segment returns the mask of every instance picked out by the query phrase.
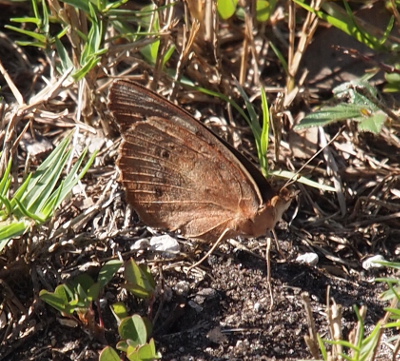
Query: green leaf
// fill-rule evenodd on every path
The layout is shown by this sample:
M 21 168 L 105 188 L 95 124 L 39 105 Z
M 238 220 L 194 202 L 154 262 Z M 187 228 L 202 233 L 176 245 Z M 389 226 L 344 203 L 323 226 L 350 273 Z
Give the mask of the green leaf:
M 139 357 L 138 352 L 139 346 L 133 346 L 128 344 L 128 346 L 125 352 L 126 352 L 126 355 L 129 361 L 141 361 Z
M 388 261 L 380 261 L 376 263 L 378 263 L 390 268 L 394 268 L 395 269 L 400 270 L 400 262 Z M 400 279 L 397 279 L 395 278 L 393 279 L 400 283 Z M 381 280 L 380 277 L 379 280 Z
M 381 111 L 377 111 L 375 106 L 372 108 L 365 105 L 349 104 L 341 104 L 331 107 L 326 107 L 320 110 L 310 114 L 305 117 L 301 121 L 294 129 L 301 129 L 318 126 L 324 126 L 339 121 L 352 119 L 352 120 L 360 122 L 358 128 L 361 131 L 368 131 L 376 133 L 380 132 L 388 116 Z
M 362 120 L 359 124 L 358 126 L 358 130 L 363 131 L 368 131 L 377 134 L 381 132 L 382 128 L 385 123 L 387 119 L 387 115 L 381 112 L 379 113 L 373 114 L 367 118 Z
M 88 296 L 88 292 L 89 290 L 84 287 L 79 283 L 75 288 L 76 294 L 77 297 L 71 302 L 71 305 L 75 306 L 77 308 L 89 307 L 91 301 Z
M 171 45 L 167 51 L 166 52 L 163 59 L 163 66 L 165 66 L 168 61 L 172 56 L 176 49 L 176 47 L 175 45 Z
M 248 97 L 248 96 L 240 84 L 236 81 L 236 85 L 239 91 L 241 96 L 245 102 L 246 107 L 248 115 L 245 119 L 247 120 L 249 125 L 251 129 L 255 140 L 257 151 L 258 157 L 262 166 L 264 162 L 262 158 L 265 158 L 265 154 L 263 154 L 261 144 L 261 139 L 262 129 L 260 125 L 258 116 L 255 110 L 253 105 Z M 269 125 L 269 118 L 267 122 Z
M 384 91 L 387 92 L 400 92 L 400 74 L 396 72 L 392 72 L 394 73 L 385 73 L 384 75 L 387 82 L 387 84 L 385 84 Z M 397 62 L 394 66 L 397 71 L 399 70 L 400 66 Z
M 1 207 L 2 209 L 4 205 L 5 209 L 6 207 L 6 212 L 4 216 L 7 216 L 11 214 L 12 210 L 11 202 L 5 197 L 4 196 L 0 196 L 0 200 L 2 204 Z M 1 220 L 2 220 L 6 217 L 3 217 L 3 212 L 1 213 L 2 215 Z
M 124 275 L 127 282 L 122 286 L 125 288 L 136 296 L 140 298 L 149 298 L 153 295 L 155 288 L 155 282 L 153 277 L 148 267 L 145 264 L 139 265 L 132 259 L 125 263 L 125 268 Z
M 235 14 L 238 3 L 238 0 L 218 0 L 217 2 L 217 6 L 218 12 L 221 17 L 221 18 L 225 20 L 230 18 Z
M 338 121 L 350 119 L 359 122 L 358 129 L 361 131 L 369 131 L 375 133 L 379 133 L 388 117 L 388 115 L 384 112 L 385 108 L 377 98 L 378 90 L 367 81 L 375 74 L 368 74 L 359 79 L 344 83 L 334 88 L 333 92 L 336 98 L 343 102 L 335 106 L 325 107 L 320 110 L 306 116 L 294 129 L 300 129 L 313 126 L 323 126 Z
M 263 0 L 257 0 L 256 5 L 256 12 L 257 20 L 261 22 L 265 22 L 269 20 L 276 7 L 277 1 L 278 0 L 269 0 L 271 1 Z
M 54 211 L 60 202 L 64 200 L 61 197 L 64 183 L 63 180 L 58 188 L 52 195 L 48 200 L 41 210 L 41 212 L 43 215 L 44 221 L 48 219 L 53 215 Z
M 66 151 L 71 139 L 71 134 L 61 142 L 38 168 L 29 181 L 26 190 L 19 200 L 33 213 L 42 208 L 53 190 L 72 151 Z
M 22 214 L 28 218 L 30 218 L 40 224 L 40 223 L 44 223 L 45 219 L 34 213 L 29 211 L 18 199 L 14 199 L 17 204 L 19 209 L 22 213 Z
M 128 2 L 130 0 L 121 0 L 117 1 L 108 3 L 104 11 L 105 12 L 107 12 L 109 14 L 111 10 L 118 9 L 122 5 Z M 123 10 L 122 8 L 121 10 Z
M 80 173 L 78 175 L 78 171 L 82 164 L 86 155 L 87 151 L 85 150 L 76 162 L 74 166 L 66 177 L 64 182 L 64 186 L 62 187 L 62 191 L 59 200 L 55 206 L 58 207 L 61 203 L 78 183 L 85 175 L 92 165 L 97 155 L 97 151 L 94 152 L 90 158 L 86 163 Z
M 91 60 L 100 49 L 103 37 L 103 23 L 97 19 L 96 13 L 93 6 L 91 2 L 89 2 L 90 14 L 91 24 L 84 48 L 81 55 L 81 65 Z
M 132 317 L 129 317 L 122 320 L 120 325 L 118 329 L 120 335 L 123 339 L 127 340 L 129 345 L 134 347 L 142 345 L 146 343 L 148 338 L 147 329 L 146 325 L 141 316 L 137 315 L 133 315 Z
M 126 350 L 127 356 L 130 361 L 152 361 L 161 358 L 161 354 L 156 351 L 155 346 L 155 344 L 153 338 L 150 342 L 140 346 L 133 346 L 129 345 Z
M 88 290 L 87 295 L 87 299 L 92 302 L 98 299 L 102 290 L 102 288 L 100 284 L 98 283 L 94 283 Z
M 156 351 L 156 349 L 155 342 L 153 338 L 151 338 L 148 344 L 150 346 L 152 354 L 155 359 L 160 359 L 162 357 L 161 353 Z
M 23 234 L 27 229 L 35 224 L 41 224 L 48 220 L 54 213 L 55 210 L 68 195 L 72 189 L 85 174 L 93 162 L 97 153 L 94 153 L 78 175 L 79 169 L 82 165 L 86 155 L 86 151 L 82 153 L 70 172 L 65 179 L 55 190 L 55 188 L 60 179 L 63 170 L 72 151 L 66 151 L 71 139 L 71 135 L 63 140 L 37 169 L 35 173 L 29 175 L 15 193 L 13 198 L 9 200 L 5 197 L 11 181 L 9 176 L 10 170 L 10 163 L 5 174 L 0 183 L 0 200 L 3 204 L 2 208 L 6 207 L 6 211 L 0 208 L 0 251 L 6 246 L 9 240 Z
M 40 28 L 41 32 L 45 34 L 47 40 L 48 39 L 50 38 L 50 30 L 49 15 L 49 11 L 46 2 L 42 2 L 42 7 L 43 13 L 41 19 L 42 20 L 41 23 Z
M 381 328 L 381 324 L 378 322 L 375 326 L 373 330 L 369 335 L 368 337 L 364 338 L 365 337 L 360 337 L 360 360 L 367 360 L 370 356 L 374 355 L 376 347 L 378 347 L 379 343 L 380 332 Z
M 157 352 L 156 353 L 155 343 L 153 339 L 151 339 L 149 343 L 144 345 L 140 347 L 139 348 L 137 352 L 138 354 L 139 360 L 144 361 L 152 361 L 152 360 L 161 358 L 161 354 Z
M 42 49 L 46 49 L 47 45 L 42 43 L 35 42 L 29 41 L 16 41 L 16 45 L 17 44 L 22 47 L 33 46 L 31 47 L 36 47 Z
M 126 340 L 122 340 L 118 342 L 116 346 L 117 349 L 126 353 L 128 351 L 129 347 L 129 345 L 127 341 Z
M 352 104 L 338 104 L 340 105 L 329 107 L 325 107 L 320 110 L 310 114 L 303 118 L 300 123 L 296 125 L 294 129 L 302 129 L 310 127 L 320 126 L 324 126 L 338 121 L 350 119 L 357 119 L 361 117 L 364 117 L 363 112 L 365 110 L 365 106 L 363 106 Z
M 69 282 L 69 283 L 75 290 L 79 288 L 80 286 L 84 291 L 86 294 L 89 290 L 95 283 L 93 279 L 90 275 L 86 273 L 82 273 Z
M 88 74 L 90 70 L 91 70 L 98 64 L 102 57 L 93 55 L 93 57 L 89 58 L 82 66 L 81 68 L 74 73 L 72 75 L 75 80 L 78 81 L 80 80 Z M 106 51 L 107 50 L 104 50 L 104 54 Z
M 13 198 L 11 201 L 11 205 L 14 209 L 16 207 L 17 203 L 16 204 L 16 199 L 21 199 L 28 188 L 32 178 L 32 174 L 29 174 L 23 183 L 18 189 L 15 193 Z M 17 217 L 18 216 L 18 212 L 16 212 Z
M 126 306 L 123 302 L 118 302 L 113 304 L 112 304 L 111 308 L 114 315 L 119 322 L 123 319 L 129 316 L 128 310 Z
M 69 304 L 69 298 L 64 285 L 60 285 L 55 289 L 54 293 L 52 293 L 46 290 L 41 290 L 39 294 L 39 297 L 45 302 L 54 308 L 61 312 L 66 312 L 64 313 L 72 314 L 72 313 L 68 306 Z
M 158 54 L 160 44 L 160 40 L 155 39 L 151 44 L 146 45 L 141 48 L 141 53 L 146 59 L 149 63 L 154 65 L 156 62 Z
M 107 262 L 106 263 L 101 269 L 97 280 L 103 289 L 107 283 L 108 284 L 115 274 L 120 268 L 123 263 L 123 262 L 117 259 L 115 259 Z
M 277 46 L 271 41 L 270 40 L 269 44 L 271 47 L 276 56 L 278 57 L 279 61 L 279 62 L 283 68 L 286 74 L 286 75 L 290 75 L 289 73 L 289 69 L 287 61 L 285 57 Z
M 118 354 L 112 347 L 108 346 L 101 351 L 101 352 L 99 356 L 99 361 L 122 361 Z
M 323 340 L 319 334 L 317 334 L 317 339 L 319 347 L 323 357 L 323 360 L 327 360 L 328 359 L 328 355 L 327 350 L 323 341 Z

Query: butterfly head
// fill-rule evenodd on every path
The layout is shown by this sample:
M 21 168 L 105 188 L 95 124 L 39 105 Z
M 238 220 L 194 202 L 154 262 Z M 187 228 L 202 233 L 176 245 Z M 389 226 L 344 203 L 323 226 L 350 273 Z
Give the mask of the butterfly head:
M 271 205 L 273 206 L 275 214 L 275 223 L 274 225 L 281 220 L 283 213 L 288 209 L 290 205 L 292 200 L 296 197 L 299 192 L 300 191 L 294 191 L 285 187 L 279 191 L 278 195 L 274 196 L 271 201 Z
M 256 215 L 247 226 L 247 235 L 257 237 L 265 234 L 269 231 L 273 229 L 277 223 L 281 220 L 283 214 L 289 207 L 293 198 L 299 193 L 295 192 L 287 188 L 282 188 L 277 195 L 273 196 L 271 200 L 260 208 Z

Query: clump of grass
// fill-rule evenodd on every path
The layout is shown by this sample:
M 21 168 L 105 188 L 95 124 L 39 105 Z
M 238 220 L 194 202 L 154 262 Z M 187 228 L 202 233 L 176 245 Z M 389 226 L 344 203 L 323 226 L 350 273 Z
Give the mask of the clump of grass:
M 10 240 L 20 236 L 30 230 L 35 226 L 41 226 L 50 220 L 63 201 L 68 197 L 72 189 L 84 176 L 94 161 L 97 153 L 93 154 L 84 166 L 83 165 L 87 152 L 86 150 L 82 153 L 64 178 L 62 176 L 63 171 L 71 160 L 72 153 L 72 149 L 67 150 L 71 142 L 71 135 L 63 140 L 36 170 L 36 171 L 28 175 L 22 185 L 11 196 L 10 189 L 12 182 L 10 171 L 12 162 L 10 161 L 5 173 L 0 182 L 0 252 L 4 249 Z
M 343 312 L 342 306 L 333 301 L 328 303 L 326 312 L 330 338 L 323 338 L 317 334 L 311 310 L 310 301 L 307 294 L 302 295 L 304 305 L 306 309 L 309 326 L 309 335 L 305 336 L 306 343 L 311 353 L 316 360 L 322 359 L 326 361 L 331 360 L 366 361 L 373 361 L 382 347 L 384 342 L 382 337 L 385 332 L 392 333 L 394 336 L 385 341 L 389 345 L 392 352 L 391 359 L 395 360 L 400 350 L 400 339 L 396 331 L 400 325 L 400 278 L 377 278 L 376 282 L 385 282 L 389 288 L 381 296 L 382 299 L 389 302 L 390 306 L 384 308 L 385 312 L 385 316 L 367 333 L 365 321 L 368 309 L 365 305 L 360 307 L 354 306 L 354 311 L 358 322 L 350 333 L 347 340 L 343 338 L 342 312 Z M 400 269 L 400 262 L 378 262 L 379 263 L 393 269 Z

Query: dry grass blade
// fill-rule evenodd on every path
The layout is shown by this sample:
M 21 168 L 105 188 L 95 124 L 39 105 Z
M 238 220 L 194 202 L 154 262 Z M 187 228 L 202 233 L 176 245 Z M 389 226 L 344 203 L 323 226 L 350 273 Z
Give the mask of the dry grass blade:
M 298 73 L 301 61 L 308 46 L 311 42 L 318 25 L 318 17 L 309 11 L 303 24 L 302 29 L 297 47 L 295 45 L 295 36 L 296 6 L 294 1 L 289 2 L 289 3 L 289 40 L 290 38 L 288 57 L 288 75 L 286 85 L 287 93 L 290 93 L 294 88 L 296 74 Z M 322 0 L 313 0 L 310 6 L 316 10 L 320 8 Z
M 306 336 L 304 336 L 305 341 L 312 355 L 315 359 L 319 359 L 320 355 L 319 350 L 319 344 L 316 329 L 315 322 L 312 313 L 312 308 L 309 296 L 306 292 L 301 295 L 303 304 L 305 308 L 308 326 L 308 330 L 309 334 Z

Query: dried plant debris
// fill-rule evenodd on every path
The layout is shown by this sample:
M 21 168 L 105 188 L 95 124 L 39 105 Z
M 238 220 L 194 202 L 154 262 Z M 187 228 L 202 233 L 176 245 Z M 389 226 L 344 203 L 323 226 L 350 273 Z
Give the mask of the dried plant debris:
M 169 3 L 44 1 L 2 2 L 0 41 L 0 139 L 3 144 L 0 161 L 1 244 L 0 271 L 0 360 L 106 360 L 136 352 L 135 357 L 171 360 L 255 360 L 340 359 L 342 352 L 353 359 L 388 360 L 398 358 L 399 340 L 395 330 L 398 305 L 400 236 L 400 137 L 398 115 L 399 70 L 391 55 L 398 41 L 400 17 L 394 1 L 331 2 L 297 0 L 261 2 L 182 2 Z M 221 243 L 200 266 L 192 267 L 210 250 L 211 244 L 183 238 L 179 231 L 170 233 L 146 225 L 127 204 L 116 167 L 121 137 L 107 106 L 109 86 L 117 78 L 138 82 L 181 106 L 262 169 L 273 187 L 293 187 L 296 197 L 275 230 L 276 243 L 270 238 L 245 238 Z M 265 253 L 269 253 L 271 270 L 268 274 Z

